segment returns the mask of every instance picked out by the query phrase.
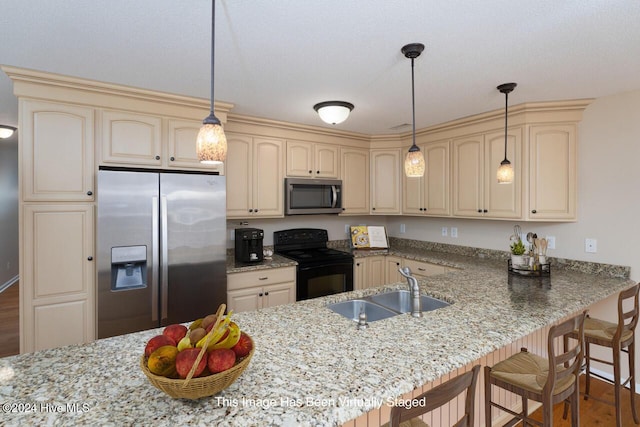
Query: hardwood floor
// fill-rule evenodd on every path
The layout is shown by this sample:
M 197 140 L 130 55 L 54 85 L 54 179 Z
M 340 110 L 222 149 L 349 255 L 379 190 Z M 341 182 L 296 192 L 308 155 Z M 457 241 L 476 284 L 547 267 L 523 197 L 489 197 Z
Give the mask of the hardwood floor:
M 19 354 L 19 283 L 16 282 L 2 292 L 0 292 L 0 357 L 4 357 Z
M 591 427 L 611 427 L 615 426 L 615 410 L 614 406 L 592 399 L 584 400 L 582 395 L 579 403 L 580 409 L 580 425 Z M 598 398 L 613 402 L 614 398 L 614 387 L 610 384 L 592 377 L 591 384 L 591 394 Z M 623 427 L 631 427 L 636 425 L 633 420 L 631 411 L 629 389 L 624 389 L 621 394 L 622 406 L 622 423 Z M 553 422 L 553 427 L 566 427 L 571 426 L 570 413 L 565 421 L 562 417 L 563 413 L 563 404 L 559 404 L 554 407 Z M 542 420 L 541 410 L 537 410 L 532 416 L 536 420 Z M 636 403 L 637 409 L 640 413 L 640 396 L 636 395 Z M 584 390 L 584 374 L 580 378 L 580 390 Z

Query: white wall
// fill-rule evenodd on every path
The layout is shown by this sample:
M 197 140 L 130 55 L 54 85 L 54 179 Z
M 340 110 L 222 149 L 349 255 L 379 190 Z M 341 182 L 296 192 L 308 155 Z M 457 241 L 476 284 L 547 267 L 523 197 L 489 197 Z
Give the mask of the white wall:
M 578 221 L 574 223 L 537 223 L 518 221 L 473 220 L 438 218 L 387 217 L 388 232 L 392 236 L 508 251 L 508 237 L 512 234 L 513 224 L 520 224 L 525 232 L 534 231 L 541 237 L 552 235 L 556 237 L 556 249 L 547 250 L 550 256 L 619 265 L 631 266 L 631 279 L 640 281 L 640 260 L 635 247 L 640 241 L 640 133 L 640 90 L 597 99 L 585 110 L 583 119 L 579 126 L 578 147 Z M 584 238 L 597 238 L 597 253 L 585 253 L 584 248 Z M 458 238 L 441 237 L 441 227 L 458 227 Z M 400 226 L 403 222 L 406 226 L 406 233 L 400 234 Z

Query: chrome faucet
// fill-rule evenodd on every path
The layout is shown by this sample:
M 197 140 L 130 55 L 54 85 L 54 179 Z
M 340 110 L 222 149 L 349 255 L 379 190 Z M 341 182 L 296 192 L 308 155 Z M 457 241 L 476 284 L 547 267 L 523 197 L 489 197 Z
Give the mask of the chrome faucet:
M 416 317 L 422 317 L 421 303 L 420 294 L 420 290 L 417 279 L 413 277 L 411 271 L 409 267 L 403 267 L 398 269 L 401 275 L 407 278 L 408 283 L 411 296 L 411 316 Z

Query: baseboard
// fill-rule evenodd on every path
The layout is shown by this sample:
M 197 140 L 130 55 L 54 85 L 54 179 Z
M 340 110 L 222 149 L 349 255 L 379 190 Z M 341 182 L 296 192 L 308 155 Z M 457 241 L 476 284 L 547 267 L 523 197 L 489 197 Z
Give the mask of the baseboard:
M 11 279 L 0 286 L 0 293 L 2 292 L 13 284 L 17 282 L 19 280 L 19 276 L 17 275 Z
M 610 380 L 613 384 L 614 379 L 613 378 L 613 374 L 608 372 L 597 369 L 594 369 L 592 366 L 591 371 L 592 372 Z M 640 384 L 636 383 L 635 384 L 635 392 L 638 393 L 640 389 Z M 630 384 L 626 386 L 626 388 L 630 388 L 629 386 Z

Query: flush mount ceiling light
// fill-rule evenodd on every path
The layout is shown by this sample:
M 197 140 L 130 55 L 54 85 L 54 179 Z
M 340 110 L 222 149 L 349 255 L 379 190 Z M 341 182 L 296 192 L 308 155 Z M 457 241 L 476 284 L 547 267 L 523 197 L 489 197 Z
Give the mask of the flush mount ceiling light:
M 342 101 L 325 101 L 317 104 L 313 107 L 323 121 L 329 124 L 338 124 L 346 120 L 353 109 L 354 105 L 350 103 Z
M 497 171 L 497 181 L 501 184 L 509 184 L 513 182 L 514 176 L 514 171 L 512 166 L 507 157 L 507 143 L 508 137 L 507 133 L 508 109 L 508 94 L 513 91 L 517 84 L 515 83 L 505 83 L 496 87 L 501 93 L 505 94 L 505 127 L 504 150 L 504 160 L 500 164 L 500 166 Z
M 197 155 L 201 163 L 208 164 L 222 164 L 226 158 L 227 150 L 227 141 L 220 120 L 214 115 L 214 63 L 215 41 L 215 0 L 212 0 L 211 64 L 211 76 L 210 89 L 211 93 L 210 100 L 211 102 L 210 115 L 203 120 L 203 125 L 200 130 L 197 137 Z
M 415 100 L 414 77 L 414 59 L 420 56 L 425 47 L 422 43 L 412 43 L 402 47 L 401 51 L 407 58 L 411 59 L 411 71 L 412 93 L 412 140 L 413 142 L 406 156 L 404 164 L 405 174 L 408 177 L 420 177 L 424 176 L 425 170 L 425 160 L 423 154 L 416 144 L 415 137 Z
M 11 126 L 4 125 L 0 125 L 0 138 L 4 139 L 8 138 L 13 135 L 13 134 L 16 130 L 16 128 Z

